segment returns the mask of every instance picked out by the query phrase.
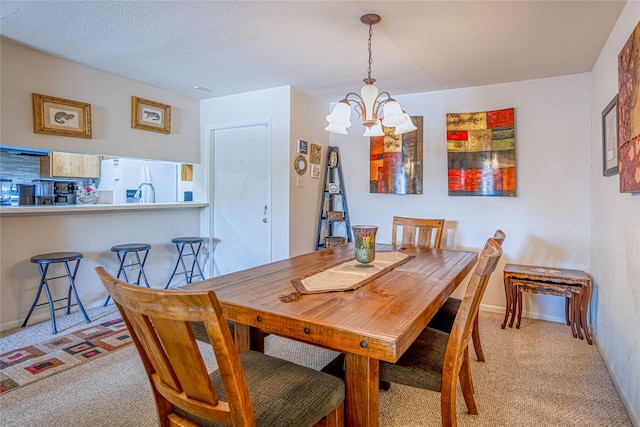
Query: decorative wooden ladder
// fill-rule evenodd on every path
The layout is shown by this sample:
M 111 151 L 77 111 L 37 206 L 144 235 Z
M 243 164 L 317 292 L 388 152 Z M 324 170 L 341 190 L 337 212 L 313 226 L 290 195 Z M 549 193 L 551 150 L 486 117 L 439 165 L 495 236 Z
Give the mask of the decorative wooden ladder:
M 320 203 L 319 217 L 316 240 L 316 250 L 323 249 L 328 247 L 346 244 L 353 241 L 352 237 L 344 183 L 341 167 L 341 160 L 338 147 L 329 146 L 327 150 L 327 159 L 324 177 L 323 190 Z

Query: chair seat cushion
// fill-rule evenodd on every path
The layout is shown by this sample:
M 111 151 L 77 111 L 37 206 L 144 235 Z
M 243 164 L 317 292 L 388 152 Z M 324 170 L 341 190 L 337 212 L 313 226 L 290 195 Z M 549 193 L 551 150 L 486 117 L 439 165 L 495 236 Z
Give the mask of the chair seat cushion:
M 415 341 L 396 363 L 380 362 L 380 380 L 435 391 L 441 391 L 441 379 L 443 368 L 444 357 L 448 342 L 449 334 L 432 328 L 426 327 Z
M 461 300 L 456 298 L 450 297 L 435 315 L 427 326 L 434 329 L 449 333 L 451 330 L 461 303 Z
M 244 371 L 253 406 L 257 426 L 279 427 L 291 427 L 312 426 L 329 413 L 345 399 L 344 383 L 339 379 L 328 374 L 254 351 L 247 351 L 240 354 L 240 358 Z M 202 426 L 220 426 L 224 425 L 201 419 L 176 408 L 176 413 Z M 216 369 L 210 375 L 215 390 L 221 400 L 226 400 L 219 373 Z

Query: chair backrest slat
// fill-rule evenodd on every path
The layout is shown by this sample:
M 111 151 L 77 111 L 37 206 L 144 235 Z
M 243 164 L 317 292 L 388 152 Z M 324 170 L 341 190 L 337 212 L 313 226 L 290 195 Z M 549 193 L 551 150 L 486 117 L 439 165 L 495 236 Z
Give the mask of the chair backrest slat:
M 403 246 L 417 246 L 423 248 L 440 248 L 444 223 L 445 219 L 428 219 L 400 217 L 394 216 L 392 227 L 392 243 L 398 244 L 398 227 L 401 227 L 401 241 Z

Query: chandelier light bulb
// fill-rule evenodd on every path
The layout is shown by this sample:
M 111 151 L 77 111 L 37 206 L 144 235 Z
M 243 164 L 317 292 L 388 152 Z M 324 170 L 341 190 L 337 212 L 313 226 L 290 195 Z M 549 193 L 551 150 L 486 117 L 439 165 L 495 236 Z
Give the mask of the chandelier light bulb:
M 395 128 L 395 135 L 399 135 L 417 130 L 417 128 L 413 123 L 411 119 L 406 112 L 404 114 L 406 117 L 406 121 Z
M 326 118 L 329 123 L 328 127 L 332 127 L 347 128 L 351 126 L 350 117 L 351 111 L 351 107 L 345 99 L 336 104 L 333 110 L 330 115 L 326 116 Z
M 366 137 L 379 136 L 384 136 L 384 132 L 380 121 L 378 121 L 375 125 L 366 128 L 364 134 L 362 135 Z

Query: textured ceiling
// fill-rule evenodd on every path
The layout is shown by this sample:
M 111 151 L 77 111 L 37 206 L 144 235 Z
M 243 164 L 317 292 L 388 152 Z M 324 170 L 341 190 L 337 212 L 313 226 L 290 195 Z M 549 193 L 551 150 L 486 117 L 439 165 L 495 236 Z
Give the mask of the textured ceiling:
M 368 28 L 358 20 L 364 13 L 378 13 L 383 20 L 374 27 L 372 76 L 378 80 L 378 87 L 395 95 L 549 77 L 590 71 L 626 2 L 622 1 L 217 1 L 2 1 L 0 5 L 0 33 L 5 37 L 42 51 L 121 76 L 201 99 L 287 85 L 291 85 L 328 101 L 338 100 L 350 91 L 357 91 L 366 75 L 368 62 L 367 49 Z M 195 84 L 208 88 L 211 92 L 194 89 Z

